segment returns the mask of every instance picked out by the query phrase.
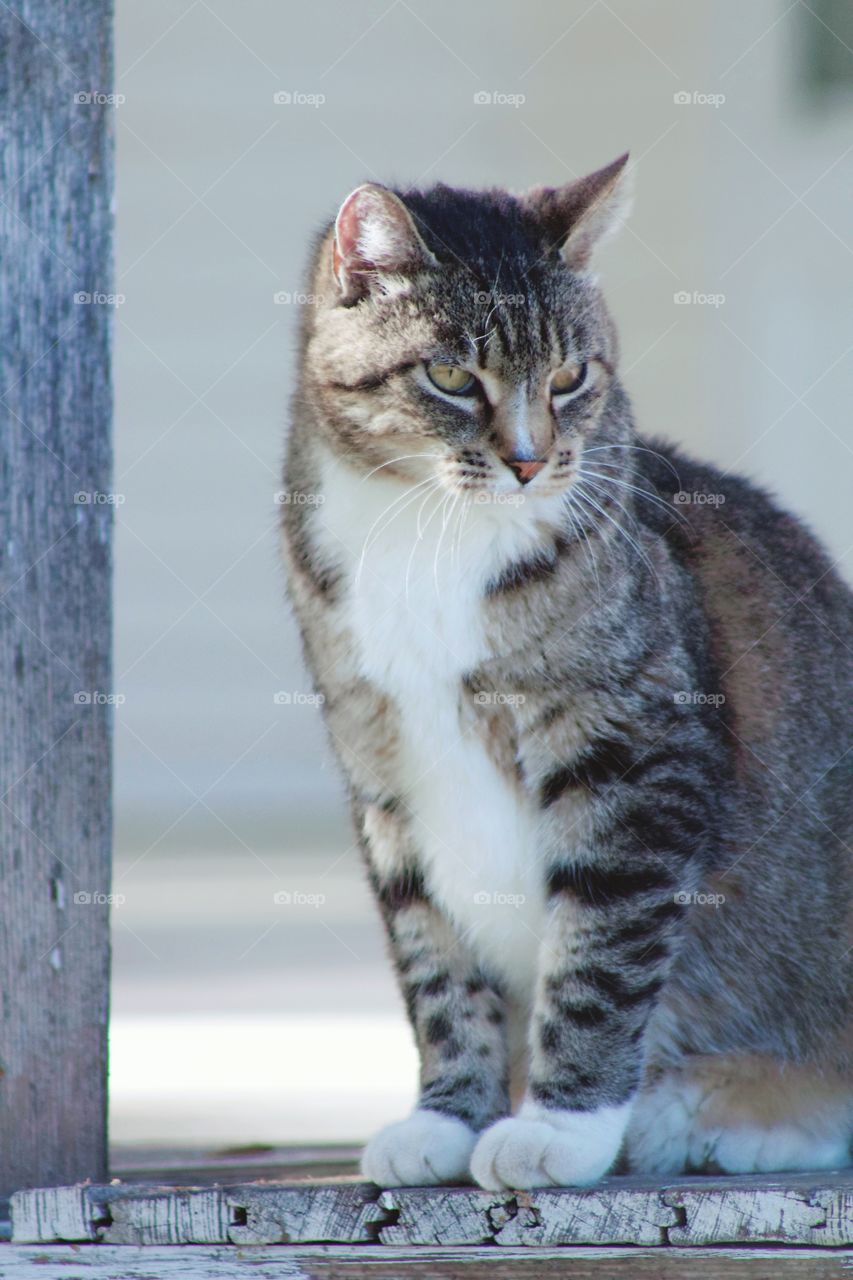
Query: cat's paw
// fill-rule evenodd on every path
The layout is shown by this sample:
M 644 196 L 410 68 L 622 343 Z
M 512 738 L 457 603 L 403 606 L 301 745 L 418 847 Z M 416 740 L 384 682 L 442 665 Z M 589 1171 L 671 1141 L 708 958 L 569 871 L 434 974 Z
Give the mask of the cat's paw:
M 818 1123 L 811 1129 L 792 1124 L 766 1128 L 747 1125 L 715 1132 L 701 1131 L 691 1134 L 688 1155 L 691 1167 L 700 1168 L 709 1159 L 725 1173 L 768 1173 L 780 1171 L 800 1171 L 843 1168 L 849 1164 L 849 1133 L 845 1130 L 838 1132 L 820 1132 Z
M 417 1110 L 408 1118 L 385 1127 L 368 1142 L 362 1155 L 361 1170 L 365 1178 L 382 1187 L 432 1185 L 469 1180 L 469 1162 L 477 1136 L 462 1120 L 430 1110 Z
M 484 1132 L 477 1143 L 471 1161 L 471 1174 L 478 1184 L 488 1190 L 516 1189 L 526 1190 L 542 1186 L 590 1185 L 607 1173 L 619 1152 L 630 1108 L 629 1104 L 584 1112 L 550 1110 L 527 1100 L 516 1116 L 500 1120 Z

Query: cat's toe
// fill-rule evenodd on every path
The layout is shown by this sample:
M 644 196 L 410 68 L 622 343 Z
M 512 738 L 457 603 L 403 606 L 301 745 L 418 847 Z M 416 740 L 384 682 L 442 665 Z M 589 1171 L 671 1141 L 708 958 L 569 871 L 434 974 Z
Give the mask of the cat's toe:
M 408 1118 L 385 1127 L 368 1142 L 362 1155 L 361 1170 L 365 1178 L 382 1187 L 431 1185 L 469 1180 L 469 1162 L 476 1139 L 475 1133 L 461 1120 L 429 1110 L 417 1110 Z
M 526 1103 L 519 1115 L 498 1121 L 480 1137 L 471 1159 L 471 1174 L 478 1184 L 487 1190 L 528 1189 L 543 1186 L 589 1185 L 607 1173 L 618 1153 L 624 1128 L 623 1108 L 603 1108 L 596 1112 L 547 1111 Z

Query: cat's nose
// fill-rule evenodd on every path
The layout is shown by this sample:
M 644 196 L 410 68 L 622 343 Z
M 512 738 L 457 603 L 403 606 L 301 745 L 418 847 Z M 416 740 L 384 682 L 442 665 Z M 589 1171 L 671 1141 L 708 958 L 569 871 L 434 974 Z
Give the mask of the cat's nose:
M 545 460 L 504 459 L 505 464 L 514 472 L 522 484 L 528 484 L 545 465 Z

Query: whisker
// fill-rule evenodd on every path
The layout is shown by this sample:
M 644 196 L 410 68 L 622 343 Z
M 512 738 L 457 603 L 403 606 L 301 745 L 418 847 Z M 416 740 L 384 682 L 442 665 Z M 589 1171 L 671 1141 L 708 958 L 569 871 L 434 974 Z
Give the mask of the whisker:
M 571 491 L 567 491 L 563 496 L 566 509 L 566 513 L 575 534 L 580 534 L 584 541 L 586 557 L 595 580 L 597 597 L 600 606 L 602 602 L 601 585 L 598 570 L 597 561 L 591 545 L 582 515 L 575 506 L 572 496 Z
M 428 517 L 422 529 L 420 525 L 420 519 L 425 505 L 434 494 L 434 490 L 426 492 L 417 514 L 416 523 L 416 533 L 407 562 L 404 583 L 404 591 L 407 607 L 409 603 L 409 580 L 411 567 L 416 550 L 434 517 L 441 508 L 447 496 L 442 497 Z
M 365 538 L 359 558 L 359 562 L 355 577 L 355 585 L 358 585 L 364 566 L 365 558 L 370 546 L 375 542 L 399 514 L 412 502 L 416 500 L 419 491 L 426 485 L 438 486 L 440 482 L 435 476 L 411 486 L 405 490 L 403 494 L 392 500 L 374 521 Z M 374 529 L 395 506 L 399 508 L 390 517 L 382 528 L 371 539 Z
M 654 578 L 658 582 L 658 575 L 647 555 L 628 531 L 605 510 L 596 501 L 589 493 L 585 492 L 581 486 L 577 485 L 573 491 L 576 497 L 586 502 L 607 519 L 646 565 Z
M 442 459 L 445 455 L 438 453 L 417 453 L 408 455 L 402 455 L 384 462 L 367 473 L 362 479 L 362 483 L 385 467 L 390 466 L 400 461 L 417 458 L 429 458 Z
M 455 537 L 455 542 L 456 564 L 458 570 L 461 560 L 461 546 L 463 529 L 466 523 L 472 501 L 471 496 L 467 493 L 462 493 L 463 500 L 459 515 Z M 451 568 L 453 563 L 453 553 L 451 550 Z
M 433 577 L 437 595 L 439 593 L 438 566 L 442 543 L 451 517 L 460 497 L 458 493 L 449 493 L 444 505 L 441 531 L 437 541 L 433 564 Z M 449 512 L 447 504 L 450 504 Z
M 583 454 L 589 454 L 601 451 L 615 449 L 647 453 L 657 458 L 665 464 L 670 470 L 678 483 L 680 488 L 681 482 L 681 478 L 670 460 L 664 455 L 659 452 L 646 447 L 628 444 L 610 444 L 583 449 Z
M 661 498 L 653 492 L 614 476 L 603 475 L 599 472 L 594 472 L 581 468 L 578 475 L 594 477 L 606 483 L 616 484 L 630 490 L 661 507 L 665 512 L 685 524 L 686 520 L 682 513 L 672 504 Z M 598 466 L 616 466 L 605 462 L 599 462 Z

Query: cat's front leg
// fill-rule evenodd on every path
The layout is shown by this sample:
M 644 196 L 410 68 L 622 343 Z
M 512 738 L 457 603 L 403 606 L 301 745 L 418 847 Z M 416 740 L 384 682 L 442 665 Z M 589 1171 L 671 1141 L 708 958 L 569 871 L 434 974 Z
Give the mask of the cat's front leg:
M 526 1095 L 517 1115 L 499 1121 L 484 1133 L 473 1152 L 471 1169 L 476 1182 L 489 1189 L 592 1184 L 609 1171 L 618 1156 L 642 1073 L 644 1028 L 666 976 L 679 940 L 682 892 L 694 882 L 695 860 L 691 853 L 700 837 L 694 815 L 680 814 L 671 797 L 650 797 L 625 809 L 606 834 L 600 831 L 595 847 L 552 861 L 548 874 L 548 916 L 541 949 L 538 982 L 529 1031 L 530 1068 Z
M 402 804 L 395 813 L 371 804 L 363 810 L 361 820 L 370 877 L 385 923 L 395 966 L 417 1042 L 421 1063 L 419 1100 L 412 1115 L 381 1130 L 367 1143 L 362 1160 L 363 1175 L 381 1186 L 422 1185 L 470 1180 L 470 1158 L 480 1131 L 509 1110 L 505 1003 L 499 985 L 481 970 L 458 931 L 432 900 L 417 860 L 417 851 Z

